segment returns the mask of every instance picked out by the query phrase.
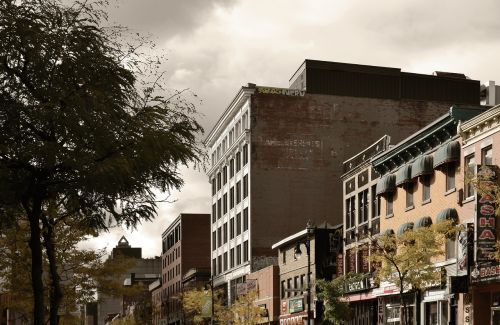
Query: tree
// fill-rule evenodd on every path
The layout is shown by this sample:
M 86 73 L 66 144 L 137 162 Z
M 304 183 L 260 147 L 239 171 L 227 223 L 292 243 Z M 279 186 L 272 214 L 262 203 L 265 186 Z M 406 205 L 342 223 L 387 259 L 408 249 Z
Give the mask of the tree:
M 214 319 L 223 322 L 226 318 L 227 310 L 223 300 L 224 296 L 223 292 L 219 290 L 215 290 L 213 300 L 212 297 L 212 291 L 199 288 L 192 288 L 194 289 L 187 290 L 183 292 L 176 297 L 181 303 L 183 311 L 183 316 L 185 324 L 203 324 L 208 322 L 206 321 L 212 317 L 212 302 L 214 305 Z
M 245 294 L 239 296 L 231 306 L 229 306 L 225 315 L 225 319 L 226 321 L 236 325 L 254 325 L 260 323 L 262 319 L 262 308 L 255 304 L 255 300 L 257 299 L 258 295 L 257 291 L 253 290 Z
M 401 324 L 405 325 L 410 323 L 410 317 L 407 307 L 407 301 L 405 298 L 405 292 L 415 292 L 423 289 L 431 285 L 439 282 L 441 274 L 434 264 L 435 258 L 442 256 L 444 252 L 443 248 L 445 235 L 453 235 L 455 229 L 446 221 L 430 227 L 423 227 L 413 230 L 409 230 L 398 236 L 392 235 L 384 235 L 373 241 L 374 248 L 370 259 L 379 266 L 375 274 L 378 281 L 386 281 L 394 283 L 399 289 L 400 302 L 402 307 L 400 317 Z
M 317 296 L 320 301 L 323 301 L 324 311 L 324 320 L 334 323 L 341 323 L 348 320 L 352 317 L 352 312 L 348 300 L 345 299 L 348 286 L 351 283 L 362 280 L 364 274 L 350 273 L 344 276 L 340 276 L 330 281 L 322 279 L 317 279 Z
M 0 142 L 0 219 L 6 221 L 25 214 L 30 226 L 29 243 L 31 254 L 31 281 L 33 296 L 33 323 L 39 325 L 44 322 L 45 300 L 44 272 L 50 275 L 49 308 L 50 325 L 58 323 L 57 311 L 63 298 L 59 276 L 56 252 L 57 243 L 53 228 L 70 216 L 81 221 L 81 226 L 106 231 L 110 217 L 118 224 L 134 227 L 140 222 L 152 220 L 156 214 L 155 188 L 165 192 L 173 188 L 181 188 L 183 181 L 178 172 L 179 164 L 201 163 L 203 155 L 196 138 L 203 130 L 195 119 L 195 107 L 178 92 L 162 96 L 163 85 L 161 74 L 149 84 L 142 85 L 141 81 L 157 61 L 143 60 L 136 47 L 121 44 L 119 36 L 124 29 L 105 28 L 106 18 L 99 1 L 76 2 L 70 6 L 61 4 L 58 0 L 4 0 L 0 4 Z M 47 253 L 48 269 L 43 269 L 43 250 Z
M 88 238 L 85 233 L 73 224 L 68 224 L 69 220 L 65 223 L 60 223 L 54 229 L 58 244 L 56 252 L 59 276 L 61 280 L 61 289 L 64 293 L 64 298 L 61 302 L 59 313 L 60 322 L 64 324 L 79 324 L 79 319 L 71 313 L 77 310 L 77 305 L 94 301 L 95 293 L 97 289 L 110 295 L 115 296 L 134 293 L 124 286 L 117 276 L 109 278 L 109 274 L 121 274 L 134 265 L 134 260 L 125 258 L 115 258 L 112 263 L 103 260 L 106 251 L 83 250 L 76 246 Z M 20 218 L 18 223 L 7 228 L 2 228 L 0 236 L 0 281 L 2 285 L 0 292 L 11 297 L 8 307 L 27 323 L 32 321 L 31 313 L 33 306 L 33 293 L 30 284 L 30 252 L 27 243 L 29 239 L 29 226 L 27 220 Z M 48 267 L 47 255 L 43 255 L 43 267 L 45 271 Z M 45 288 L 50 287 L 50 278 L 44 277 L 43 282 Z

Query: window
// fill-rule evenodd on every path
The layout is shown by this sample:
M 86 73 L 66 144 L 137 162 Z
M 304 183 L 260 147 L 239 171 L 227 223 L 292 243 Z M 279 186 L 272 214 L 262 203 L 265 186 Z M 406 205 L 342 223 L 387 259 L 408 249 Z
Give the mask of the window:
M 248 144 L 245 144 L 243 147 L 243 166 L 245 166 L 248 162 Z
M 222 208 L 221 199 L 218 199 L 217 210 L 217 215 L 218 219 L 221 218 L 222 214 Z
M 492 146 L 491 145 L 482 149 L 481 154 L 482 155 L 481 160 L 481 164 L 484 165 L 493 165 L 492 148 Z
M 243 211 L 243 231 L 249 230 L 248 229 L 249 225 L 248 214 L 248 208 L 245 208 Z
M 445 247 L 445 251 L 446 259 L 451 259 L 456 257 L 456 242 L 455 238 L 447 238 L 446 240 Z
M 294 279 L 294 289 L 296 289 L 296 291 L 294 291 L 294 296 L 298 295 L 298 293 L 297 289 L 299 289 L 299 276 L 295 276 Z
M 281 253 L 282 255 L 282 264 L 286 264 L 286 251 L 282 251 Z
M 231 248 L 230 251 L 230 267 L 233 268 L 235 266 L 234 249 L 235 248 Z
M 446 171 L 446 192 L 450 191 L 455 189 L 455 165 L 452 163 L 448 163 L 450 164 L 447 164 L 445 168 L 446 168 L 445 173 Z
M 292 279 L 290 278 L 288 279 L 287 280 L 287 288 L 290 289 L 292 288 Z M 292 293 L 291 291 L 287 291 L 287 297 L 290 297 Z
M 212 234 L 212 249 L 215 250 L 217 246 L 215 245 L 217 245 L 216 238 L 216 231 L 213 231 Z
M 220 190 L 222 185 L 221 182 L 221 174 L 220 171 L 217 175 L 217 190 Z
M 215 222 L 217 217 L 217 209 L 216 204 L 213 204 L 212 207 L 212 222 Z
M 465 157 L 465 161 L 464 164 L 465 168 L 466 178 L 473 178 L 475 175 L 475 158 L 473 154 Z M 473 197 L 475 194 L 475 190 L 472 183 L 466 181 L 466 183 L 464 186 L 465 198 Z
M 223 214 L 226 214 L 228 211 L 227 193 L 226 192 L 223 196 Z
M 346 200 L 346 221 L 345 219 L 347 229 L 355 226 L 355 196 L 351 197 Z
M 242 261 L 241 258 L 242 257 L 241 254 L 241 245 L 237 245 L 236 250 L 236 264 L 239 265 L 240 265 Z
M 238 181 L 236 184 L 236 204 L 240 203 L 241 201 L 241 181 Z
M 231 159 L 230 162 L 230 178 L 234 177 L 234 159 Z
M 237 236 L 241 234 L 241 213 L 238 213 L 236 216 L 236 234 Z
M 217 274 L 216 265 L 216 259 L 213 259 L 212 262 L 212 272 L 213 274 Z
M 222 257 L 220 254 L 217 258 L 217 268 L 218 274 L 222 273 Z
M 236 154 L 236 172 L 240 171 L 241 167 L 241 154 L 242 153 L 238 152 Z
M 414 183 L 412 182 L 408 182 L 404 185 L 406 192 L 406 208 L 412 208 L 414 205 L 413 195 L 414 193 Z
M 386 196 L 386 216 L 392 216 L 393 214 L 393 193 L 388 193 Z
M 376 185 L 373 185 L 371 188 L 371 204 L 372 214 L 372 218 L 375 218 L 380 216 L 380 196 L 377 196 L 376 193 Z
M 228 179 L 227 170 L 227 166 L 224 166 L 223 171 L 223 184 L 226 184 Z
M 422 202 L 425 203 L 429 201 L 430 199 L 430 183 L 432 175 L 423 175 L 422 177 L 421 175 L 422 193 Z
M 246 198 L 248 195 L 248 175 L 245 175 L 243 178 L 243 198 Z
M 212 180 L 212 195 L 215 195 L 217 191 L 216 186 L 216 180 L 214 177 Z
M 225 272 L 228 268 L 228 259 L 227 252 L 225 252 L 223 256 L 223 269 Z
M 286 292 L 285 289 L 286 289 L 285 284 L 285 280 L 282 280 L 281 283 L 281 298 L 284 299 L 285 297 Z
M 358 215 L 358 223 L 360 224 L 365 222 L 368 221 L 368 189 L 363 191 L 358 194 L 358 206 L 359 210 Z
M 234 191 L 234 187 L 231 187 L 230 190 L 230 209 L 232 209 L 234 207 L 235 203 Z
M 248 241 L 245 241 L 243 244 L 243 262 L 247 262 L 249 259 L 249 253 L 248 249 L 249 249 L 248 245 Z
M 223 242 L 226 243 L 227 243 L 228 239 L 228 234 L 227 223 L 224 223 L 223 228 Z
M 222 244 L 222 235 L 221 228 L 220 226 L 217 230 L 217 245 L 219 248 Z
M 230 239 L 233 239 L 235 237 L 234 224 L 234 218 L 231 218 L 230 221 L 229 232 L 230 230 Z

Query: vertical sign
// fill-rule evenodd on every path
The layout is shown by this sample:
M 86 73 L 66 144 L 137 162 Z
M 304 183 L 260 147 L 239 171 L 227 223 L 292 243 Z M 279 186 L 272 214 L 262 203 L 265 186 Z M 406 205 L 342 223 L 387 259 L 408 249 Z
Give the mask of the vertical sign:
M 384 299 L 380 297 L 378 298 L 378 302 L 377 311 L 378 309 L 377 318 L 377 324 L 380 325 L 384 325 L 385 323 L 384 314 L 385 310 L 385 306 L 383 300 Z
M 495 199 L 495 193 L 493 193 L 493 187 L 497 180 L 496 166 L 486 165 L 479 165 L 477 176 L 479 188 L 483 190 L 478 191 L 477 198 L 476 242 L 476 261 L 480 263 L 483 262 L 490 262 L 495 251 L 496 235 L 496 217 L 495 212 L 496 208 Z M 487 190 L 491 188 L 491 193 Z M 479 193 L 486 191 L 486 193 Z
M 469 294 L 464 294 L 464 315 L 463 324 L 466 325 L 471 325 L 472 323 L 472 312 L 471 295 Z
M 336 272 L 337 276 L 340 276 L 344 274 L 344 264 L 343 255 L 344 254 L 340 253 L 338 255 L 337 253 L 336 264 L 337 268 Z

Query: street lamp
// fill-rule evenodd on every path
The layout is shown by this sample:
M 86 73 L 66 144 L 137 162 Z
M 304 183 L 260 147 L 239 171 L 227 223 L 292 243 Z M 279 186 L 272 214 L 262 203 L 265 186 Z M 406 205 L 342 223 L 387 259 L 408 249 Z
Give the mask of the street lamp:
M 311 280 L 310 275 L 311 271 L 310 246 L 311 236 L 314 232 L 311 221 L 309 220 L 306 227 L 306 237 L 304 241 L 298 241 L 294 251 L 294 255 L 295 259 L 299 259 L 302 255 L 300 247 L 301 244 L 305 245 L 307 257 L 307 325 L 311 324 L 310 320 L 311 316 Z

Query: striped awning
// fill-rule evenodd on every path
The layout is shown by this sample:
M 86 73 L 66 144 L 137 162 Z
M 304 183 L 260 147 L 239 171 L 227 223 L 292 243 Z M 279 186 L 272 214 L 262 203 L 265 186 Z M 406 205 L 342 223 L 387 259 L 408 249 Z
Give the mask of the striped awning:
M 407 164 L 403 166 L 396 172 L 396 178 L 395 182 L 396 186 L 398 186 L 408 182 L 411 182 L 412 180 L 411 175 L 412 165 L 408 164 Z
M 417 220 L 417 221 L 414 228 L 416 229 L 424 227 L 428 227 L 432 225 L 432 221 L 431 217 L 427 216 L 424 216 Z
M 442 222 L 448 220 L 452 221 L 454 224 L 458 223 L 458 212 L 453 208 L 446 208 L 444 209 L 438 213 L 437 218 L 437 222 Z
M 403 234 L 407 231 L 412 230 L 414 226 L 414 223 L 412 222 L 408 222 L 403 224 L 398 228 L 398 230 L 397 235 L 399 236 Z
M 413 163 L 411 169 L 411 178 L 413 178 L 433 173 L 433 156 L 431 155 L 425 155 L 418 157 Z
M 459 161 L 460 159 L 460 144 L 458 140 L 448 142 L 448 143 L 438 148 L 434 155 L 433 162 L 433 167 L 435 168 L 447 163 Z
M 376 194 L 379 195 L 386 193 L 395 191 L 396 187 L 395 180 L 396 182 L 396 176 L 393 174 L 387 174 L 383 176 L 382 176 L 377 183 L 376 188 Z

